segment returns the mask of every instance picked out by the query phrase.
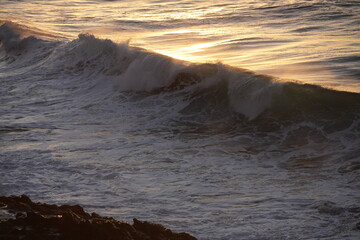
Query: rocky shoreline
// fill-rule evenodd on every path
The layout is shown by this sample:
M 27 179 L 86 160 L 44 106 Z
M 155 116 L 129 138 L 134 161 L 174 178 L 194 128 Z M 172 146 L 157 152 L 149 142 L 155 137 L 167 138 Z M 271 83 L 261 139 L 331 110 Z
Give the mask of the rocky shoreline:
M 0 239 L 65 239 L 69 240 L 74 239 L 96 239 L 113 240 L 117 239 L 126 240 L 196 240 L 196 238 L 186 233 L 175 233 L 161 225 L 135 219 L 132 225 L 128 223 L 119 221 L 108 217 L 103 217 L 95 213 L 90 214 L 86 213 L 82 207 L 78 205 L 71 206 L 67 205 L 60 206 L 41 203 L 34 203 L 25 195 L 20 196 L 0 196 Z

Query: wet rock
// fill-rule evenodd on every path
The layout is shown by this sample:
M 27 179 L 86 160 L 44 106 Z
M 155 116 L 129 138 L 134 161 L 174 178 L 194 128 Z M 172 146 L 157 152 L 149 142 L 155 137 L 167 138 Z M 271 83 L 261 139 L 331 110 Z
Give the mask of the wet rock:
M 185 239 L 183 240 L 195 240 L 195 238 L 186 233 L 174 233 L 170 230 L 165 228 L 164 226 L 157 224 L 153 224 L 148 222 L 142 221 L 136 220 L 138 219 L 133 219 L 133 227 L 137 230 L 144 233 L 152 239 L 160 240 L 164 239 L 175 240 Z
M 66 239 L 70 240 L 75 239 L 98 239 L 111 240 L 115 239 L 128 240 L 195 240 L 197 239 L 186 233 L 175 233 L 161 225 L 138 220 L 134 219 L 133 225 L 110 218 L 101 216 L 95 213 L 90 214 L 86 213 L 82 207 L 78 205 L 73 206 L 65 205 L 60 206 L 33 202 L 26 196 L 22 196 L 0 197 L 0 205 L 2 210 L 6 210 L 15 216 L 9 217 L 0 216 L 0 239 Z

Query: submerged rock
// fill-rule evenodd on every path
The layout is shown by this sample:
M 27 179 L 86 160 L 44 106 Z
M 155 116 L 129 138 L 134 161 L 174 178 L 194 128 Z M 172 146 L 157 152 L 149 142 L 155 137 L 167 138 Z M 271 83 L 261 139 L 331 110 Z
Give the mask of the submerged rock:
M 197 239 L 186 233 L 175 233 L 161 225 L 135 219 L 133 225 L 107 217 L 103 217 L 95 213 L 90 214 L 86 213 L 82 207 L 78 205 L 71 206 L 67 205 L 60 206 L 41 203 L 34 203 L 26 195 L 14 196 L 8 197 L 0 196 L 0 239 L 91 239 L 96 239 L 113 240 L 117 239 L 126 240 L 195 240 Z

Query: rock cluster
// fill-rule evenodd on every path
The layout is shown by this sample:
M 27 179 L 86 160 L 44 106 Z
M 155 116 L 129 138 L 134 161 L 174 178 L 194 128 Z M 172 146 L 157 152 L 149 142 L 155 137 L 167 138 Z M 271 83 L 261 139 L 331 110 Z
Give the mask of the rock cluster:
M 14 196 L 8 197 L 0 196 L 0 239 L 58 239 L 60 240 L 65 239 L 69 240 L 74 239 L 78 240 L 85 239 L 89 240 L 93 239 L 116 240 L 114 239 L 129 240 L 195 240 L 197 239 L 186 233 L 175 233 L 159 224 L 155 224 L 135 219 L 132 225 L 127 223 L 118 221 L 112 218 L 103 217 L 95 213 L 89 214 L 85 212 L 81 206 L 77 205 L 72 206 L 66 205 L 59 206 L 32 202 L 26 195 Z

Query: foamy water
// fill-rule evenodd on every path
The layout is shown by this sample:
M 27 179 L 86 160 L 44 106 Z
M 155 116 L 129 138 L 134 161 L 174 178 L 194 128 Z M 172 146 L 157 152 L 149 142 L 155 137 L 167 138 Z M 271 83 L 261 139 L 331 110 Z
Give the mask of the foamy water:
M 134 217 L 160 223 L 176 231 L 186 231 L 201 239 L 359 239 L 360 94 L 325 89 L 320 86 L 330 86 L 338 90 L 359 91 L 359 7 L 356 1 L 251 1 L 211 3 L 202 1 L 163 2 L 159 1 L 80 1 L 74 2 L 52 1 L 5 1 L 1 3 L 0 16 L 4 21 L 0 29 L 0 195 L 27 194 L 34 200 L 60 204 L 82 204 L 87 210 L 129 221 Z M 288 78 L 300 81 L 291 83 Z

